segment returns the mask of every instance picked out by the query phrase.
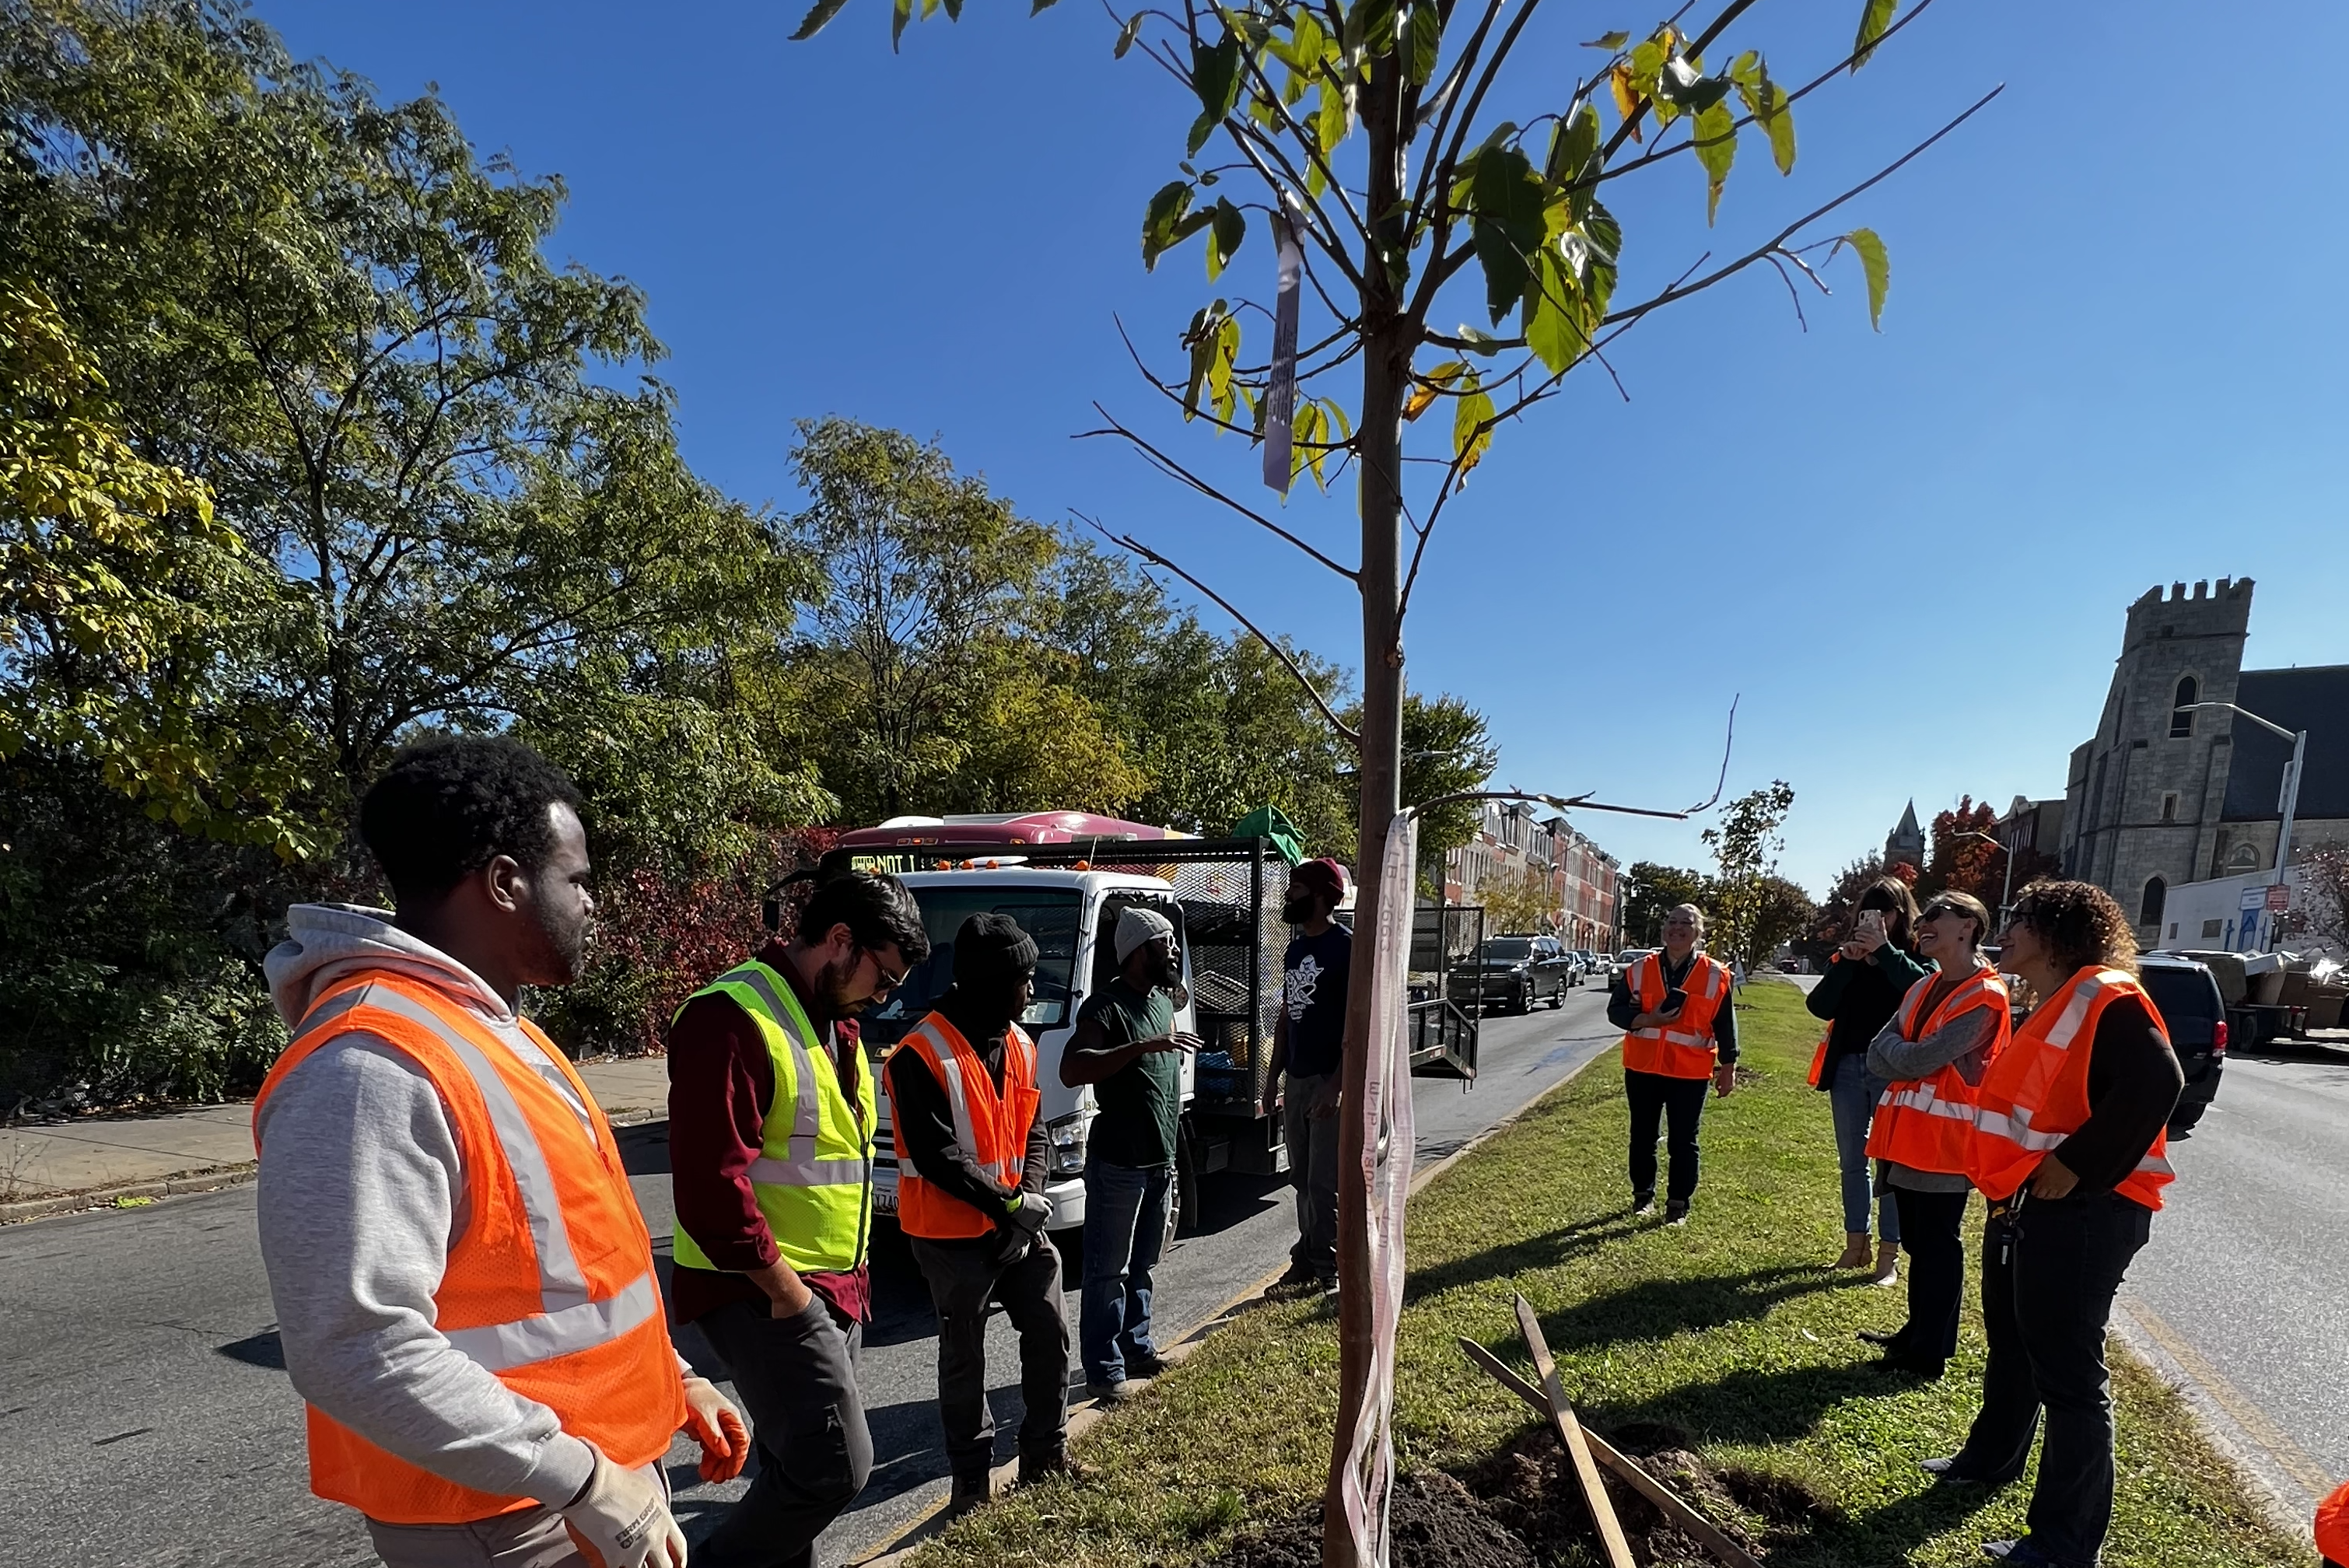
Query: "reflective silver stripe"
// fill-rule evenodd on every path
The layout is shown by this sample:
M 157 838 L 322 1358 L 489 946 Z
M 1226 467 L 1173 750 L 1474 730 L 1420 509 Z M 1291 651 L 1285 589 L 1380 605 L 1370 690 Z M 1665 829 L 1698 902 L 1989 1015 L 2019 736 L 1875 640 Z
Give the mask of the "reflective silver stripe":
M 780 1161 L 762 1156 L 751 1161 L 747 1171 L 754 1185 L 806 1187 L 862 1184 L 866 1164 L 861 1160 L 817 1161 Z
M 1881 1103 L 1886 1106 L 1898 1106 L 1927 1114 L 1971 1122 L 1977 1119 L 1975 1108 L 1971 1103 L 1945 1099 L 1939 1097 L 1930 1082 L 1921 1082 L 1909 1089 L 1895 1091 L 1889 1088 Z
M 2041 1151 L 2054 1149 L 2069 1137 L 2070 1133 L 2036 1131 L 2030 1128 L 2026 1113 L 2013 1116 L 1982 1109 L 1975 1113 L 1978 1130 L 1990 1136 L 2002 1138 L 2029 1150 Z
M 584 1302 L 512 1323 L 444 1331 L 445 1337 L 460 1352 L 494 1373 L 608 1344 L 657 1315 L 660 1301 L 653 1274 L 647 1272 L 608 1299 Z
M 545 1154 L 529 1120 L 505 1080 L 478 1045 L 454 1030 L 433 1010 L 388 987 L 368 985 L 357 988 L 367 995 L 358 1004 L 398 1016 L 433 1034 L 458 1058 L 480 1093 L 518 1191 L 538 1259 L 544 1311 L 554 1313 L 589 1303 L 589 1291 L 569 1241 L 559 1196 Z
M 2096 997 L 2114 971 L 2101 971 L 2079 982 L 2061 1012 L 2044 1037 L 2046 1044 L 2057 1049 L 2067 1049 L 2085 1019 Z
M 795 1090 L 794 1119 L 788 1140 L 792 1158 L 789 1163 L 792 1168 L 813 1168 L 820 1125 L 819 1093 L 810 1051 L 795 1025 L 795 1014 L 780 997 L 761 967 L 747 965 L 720 976 L 719 985 L 730 982 L 747 985 L 761 996 L 792 1053 Z
M 2138 1161 L 2134 1170 L 2142 1172 L 2147 1172 L 2175 1177 L 2174 1169 L 2166 1159 L 2148 1154 Z
M 958 1055 L 927 1020 L 907 1040 L 919 1039 L 927 1049 L 921 1054 L 942 1081 L 948 1101 L 957 1141 L 981 1171 L 1003 1181 L 1017 1180 L 1023 1163 L 1016 1160 L 987 1163 L 976 1160 L 978 1142 Z

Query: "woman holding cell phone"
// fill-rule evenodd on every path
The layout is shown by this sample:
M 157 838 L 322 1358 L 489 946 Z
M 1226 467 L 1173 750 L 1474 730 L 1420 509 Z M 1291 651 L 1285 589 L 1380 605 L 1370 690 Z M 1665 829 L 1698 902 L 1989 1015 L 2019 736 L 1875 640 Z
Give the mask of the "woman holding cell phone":
M 1874 1184 L 1866 1150 L 1873 1111 L 1886 1084 L 1868 1070 L 1868 1048 L 1899 1008 L 1909 989 L 1931 971 L 1915 953 L 1912 933 L 1918 911 L 1908 885 L 1889 875 L 1869 885 L 1858 900 L 1852 933 L 1840 945 L 1826 973 L 1806 1000 L 1810 1013 L 1831 1023 L 1813 1082 L 1830 1098 L 1841 1178 L 1841 1197 L 1846 1244 L 1835 1268 L 1872 1268 L 1875 1284 L 1896 1284 L 1900 1227 L 1897 1200 L 1888 1191 L 1876 1210 L 1878 1245 L 1871 1258 L 1869 1225 Z

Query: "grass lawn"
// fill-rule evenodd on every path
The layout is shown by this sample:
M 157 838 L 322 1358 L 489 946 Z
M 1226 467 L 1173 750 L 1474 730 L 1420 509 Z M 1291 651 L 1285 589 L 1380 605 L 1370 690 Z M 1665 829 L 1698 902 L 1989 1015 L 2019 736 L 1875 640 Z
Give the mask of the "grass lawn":
M 1906 1291 L 1873 1288 L 1822 1268 L 1842 1243 L 1827 1102 L 1803 1081 L 1816 1028 L 1792 986 L 1752 985 L 1740 1032 L 1757 1079 L 1705 1113 L 1704 1175 L 1691 1223 L 1675 1231 L 1630 1220 L 1623 1162 L 1627 1119 L 1611 1056 L 1432 1183 L 1413 1203 L 1407 1305 L 1402 1322 L 1396 1428 L 1403 1467 L 1466 1468 L 1532 1425 L 1526 1409 L 1464 1361 L 1454 1337 L 1466 1334 L 1526 1368 L 1510 1299 L 1520 1291 L 1534 1304 L 1583 1418 L 1603 1432 L 1647 1422 L 1678 1428 L 1712 1466 L 1795 1482 L 1824 1509 L 1808 1532 L 1768 1534 L 1768 1520 L 1744 1521 L 1769 1547 L 1772 1568 L 1976 1564 L 1980 1541 L 2020 1535 L 2032 1477 L 1998 1493 L 1936 1491 L 1916 1461 L 1955 1450 L 1975 1409 L 1983 1347 L 1972 1300 L 1959 1356 L 1938 1386 L 1877 1376 L 1854 1330 L 1898 1326 Z M 916 1568 L 1026 1563 L 1172 1567 L 1212 1559 L 1246 1521 L 1293 1511 L 1320 1492 L 1338 1377 L 1334 1317 L 1318 1304 L 1276 1304 L 1247 1312 L 1145 1396 L 1099 1426 L 1077 1450 L 1096 1479 L 1040 1487 L 981 1510 L 923 1549 Z M 2104 1561 L 2116 1568 L 2261 1568 L 2315 1563 L 2313 1553 L 2271 1530 L 2245 1500 L 2248 1485 L 2199 1439 L 2178 1399 L 2115 1346 L 2120 1460 L 2116 1520 Z

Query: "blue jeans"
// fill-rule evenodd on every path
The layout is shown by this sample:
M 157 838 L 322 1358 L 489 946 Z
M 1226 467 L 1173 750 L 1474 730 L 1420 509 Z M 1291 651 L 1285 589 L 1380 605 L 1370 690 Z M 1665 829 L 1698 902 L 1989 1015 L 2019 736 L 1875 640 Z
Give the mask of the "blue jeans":
M 1887 1084 L 1868 1072 L 1864 1055 L 1849 1052 L 1837 1058 L 1828 1089 L 1840 1171 L 1844 1229 L 1848 1235 L 1868 1233 L 1873 1181 L 1871 1164 L 1865 1151 L 1874 1109 Z M 1882 1242 L 1891 1245 L 1900 1241 L 1897 1200 L 1888 1191 L 1878 1208 L 1878 1233 Z
M 1091 1158 L 1085 1169 L 1086 1214 L 1082 1229 L 1083 1269 L 1081 1299 L 1080 1338 L 1081 1362 L 1088 1383 L 1112 1384 L 1124 1379 L 1128 1359 L 1155 1355 L 1151 1328 L 1153 1272 L 1159 1260 L 1175 1176 L 1173 1164 L 1133 1169 Z

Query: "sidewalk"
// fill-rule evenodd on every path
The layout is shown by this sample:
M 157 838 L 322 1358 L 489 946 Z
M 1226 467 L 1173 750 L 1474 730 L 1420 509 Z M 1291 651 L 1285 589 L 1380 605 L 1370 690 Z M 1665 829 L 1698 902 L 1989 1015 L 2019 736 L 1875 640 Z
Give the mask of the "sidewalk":
M 233 1102 L 193 1109 L 150 1115 L 99 1116 L 0 1128 L 0 1224 L 110 1203 L 220 1188 L 251 1179 L 254 1168 L 250 1102 Z M 633 1057 L 587 1062 L 580 1068 L 592 1091 L 615 1124 L 663 1119 L 668 1088 L 665 1057 Z

